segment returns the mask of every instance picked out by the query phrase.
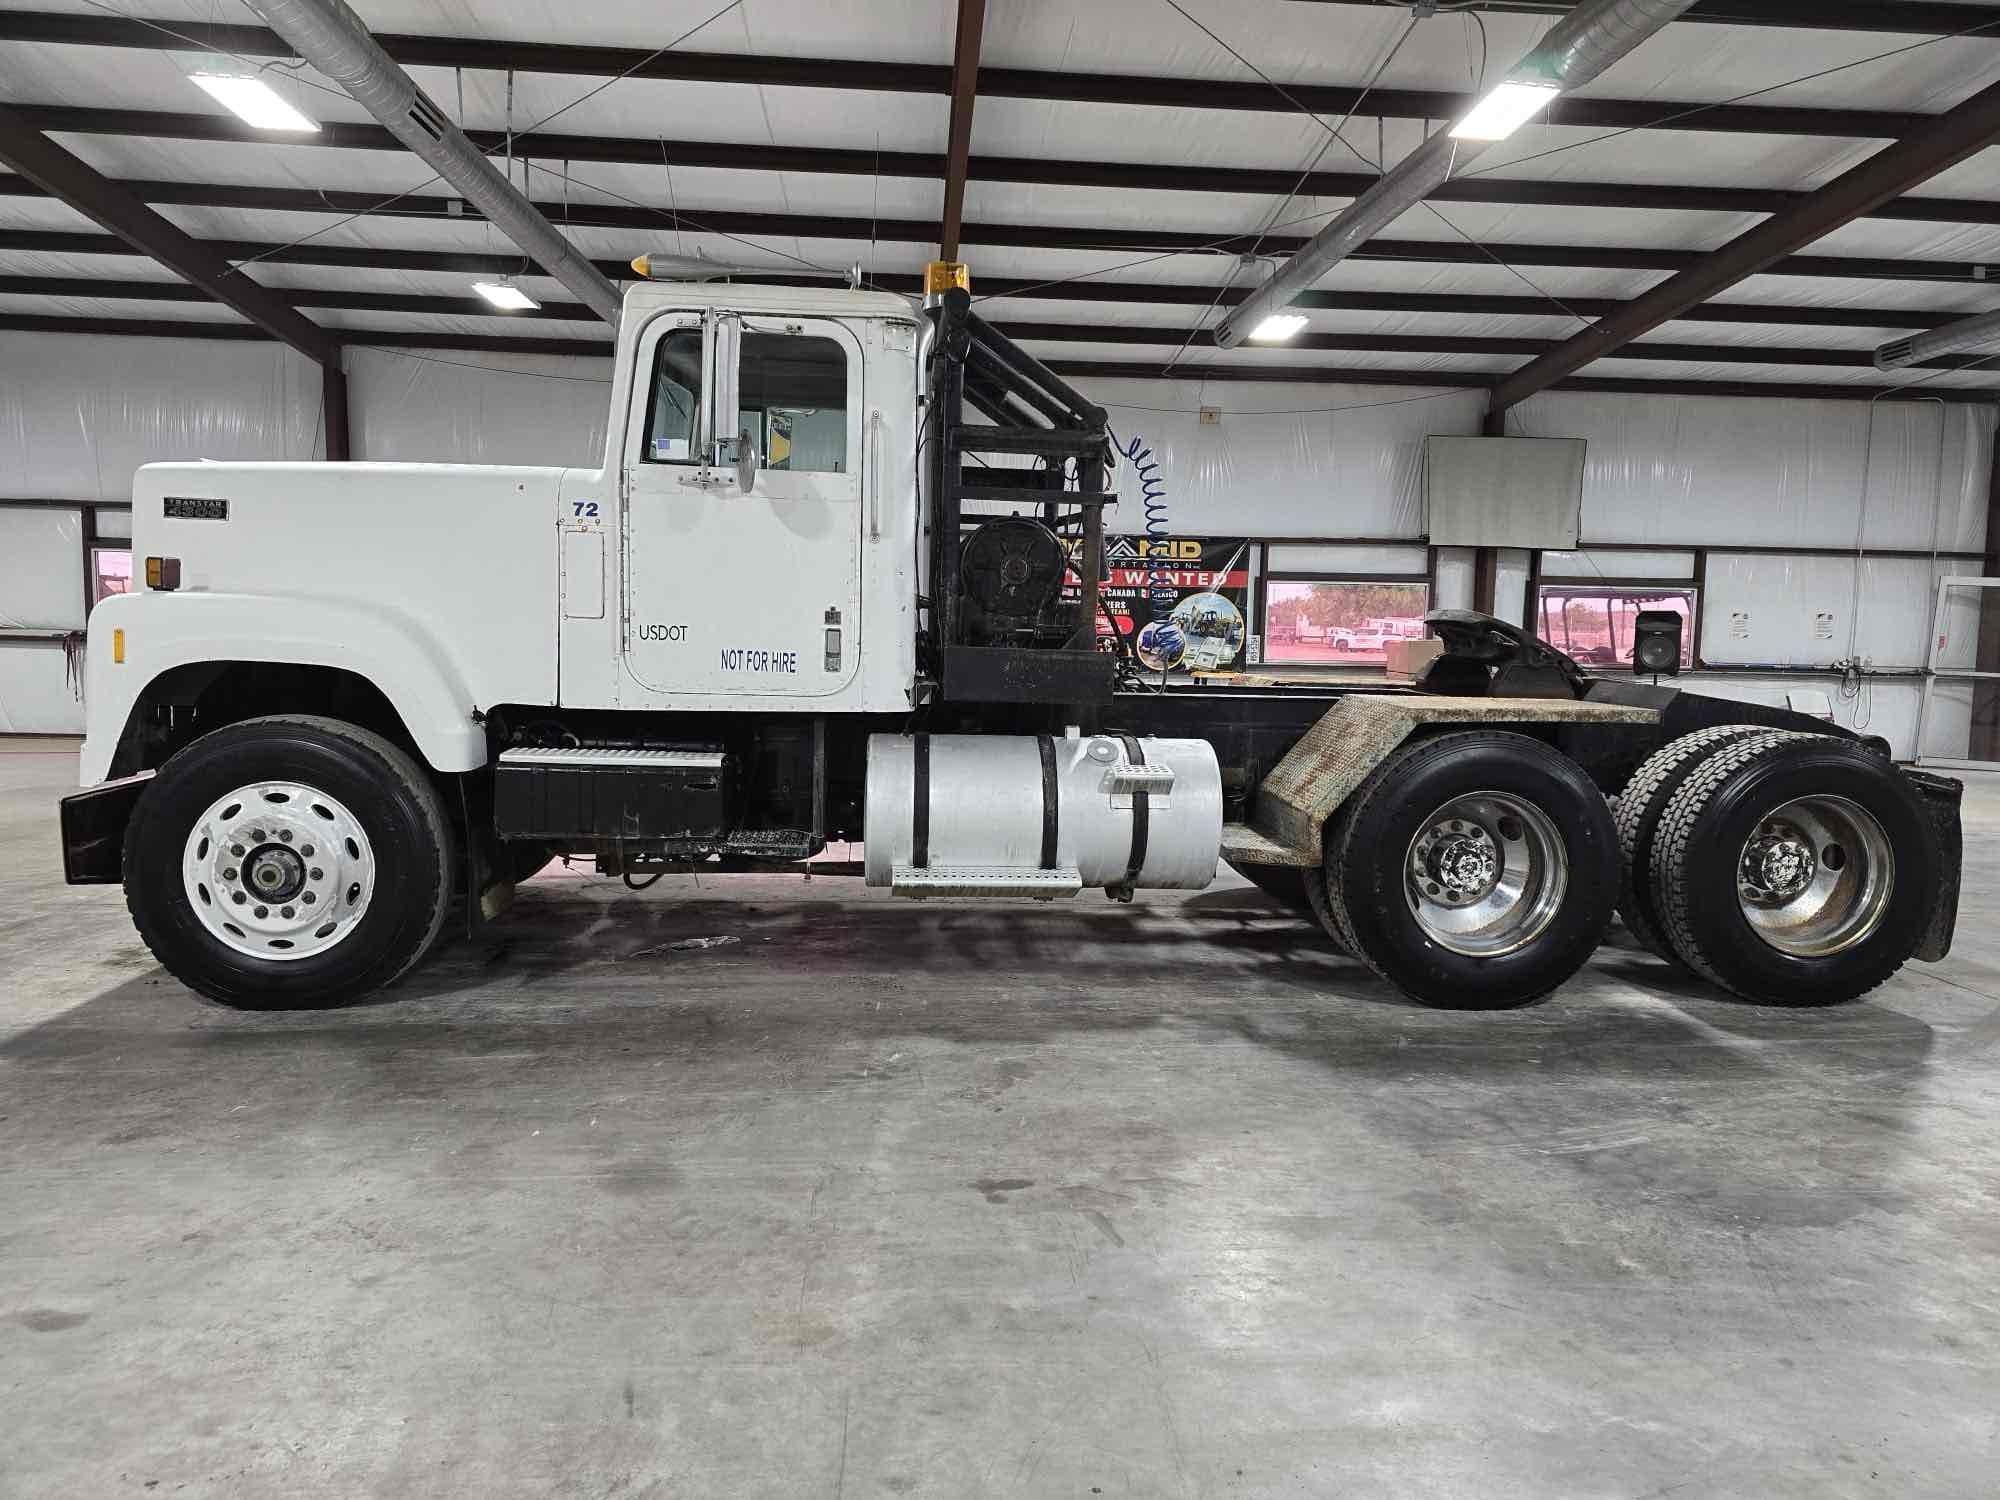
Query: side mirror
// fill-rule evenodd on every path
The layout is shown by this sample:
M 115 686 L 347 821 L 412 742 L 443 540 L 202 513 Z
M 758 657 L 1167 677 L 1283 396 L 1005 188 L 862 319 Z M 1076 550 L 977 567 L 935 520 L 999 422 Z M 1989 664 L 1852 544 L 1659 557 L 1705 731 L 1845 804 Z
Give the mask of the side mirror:
M 760 458 L 754 439 L 746 429 L 740 432 L 734 444 L 736 480 L 740 491 L 746 495 L 752 492 Z

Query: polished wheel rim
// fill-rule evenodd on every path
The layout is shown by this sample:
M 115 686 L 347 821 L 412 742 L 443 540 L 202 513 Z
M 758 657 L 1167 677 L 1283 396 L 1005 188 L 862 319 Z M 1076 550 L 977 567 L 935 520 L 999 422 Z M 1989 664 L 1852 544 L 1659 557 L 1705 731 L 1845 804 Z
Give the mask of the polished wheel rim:
M 359 924 L 373 895 L 376 871 L 372 849 L 360 822 L 340 801 L 315 788 L 292 782 L 262 782 L 243 786 L 216 800 L 195 822 L 185 845 L 183 871 L 187 898 L 199 921 L 217 940 L 238 953 L 276 962 L 314 957 L 338 944 Z
M 1745 841 L 1737 862 L 1736 885 L 1739 910 L 1763 942 L 1783 953 L 1805 959 L 1837 953 L 1864 941 L 1882 925 L 1894 887 L 1895 867 L 1892 845 L 1879 822 L 1858 804 L 1841 797 L 1813 796 L 1789 801 L 1765 816 Z
M 1547 928 L 1561 907 L 1569 881 L 1566 850 L 1553 821 L 1536 805 L 1509 794 L 1487 791 L 1456 797 L 1425 818 L 1412 840 L 1404 863 L 1406 899 L 1425 936 L 1451 951 L 1475 957 L 1493 957 L 1520 949 Z

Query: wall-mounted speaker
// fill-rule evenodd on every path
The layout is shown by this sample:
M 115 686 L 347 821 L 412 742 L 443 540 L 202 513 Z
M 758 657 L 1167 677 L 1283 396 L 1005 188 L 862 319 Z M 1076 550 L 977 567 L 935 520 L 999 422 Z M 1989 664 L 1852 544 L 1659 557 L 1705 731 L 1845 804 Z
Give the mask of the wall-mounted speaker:
M 1636 674 L 1675 675 L 1680 669 L 1684 620 L 1678 612 L 1667 610 L 1638 611 L 1634 624 L 1633 670 Z

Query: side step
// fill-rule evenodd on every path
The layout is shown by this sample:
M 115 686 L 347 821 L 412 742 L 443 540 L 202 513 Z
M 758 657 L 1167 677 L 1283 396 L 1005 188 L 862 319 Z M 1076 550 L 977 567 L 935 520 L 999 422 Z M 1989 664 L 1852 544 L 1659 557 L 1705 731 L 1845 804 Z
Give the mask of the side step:
M 1019 896 L 1042 900 L 1076 896 L 1082 889 L 1081 873 L 1073 866 L 1053 869 L 951 865 L 918 867 L 901 863 L 893 867 L 891 887 L 895 894 L 918 899 L 960 897 Z

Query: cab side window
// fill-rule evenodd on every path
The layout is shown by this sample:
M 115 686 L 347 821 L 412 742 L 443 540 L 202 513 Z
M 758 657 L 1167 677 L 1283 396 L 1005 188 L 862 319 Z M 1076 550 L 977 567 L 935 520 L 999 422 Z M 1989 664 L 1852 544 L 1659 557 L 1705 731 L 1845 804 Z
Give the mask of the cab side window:
M 650 398 L 641 462 L 687 464 L 697 462 L 698 456 L 691 450 L 702 385 L 703 335 L 699 326 L 674 330 L 657 341 Z
M 788 472 L 848 472 L 847 357 L 844 347 L 832 338 L 756 331 L 747 327 L 742 334 L 739 384 L 740 422 L 757 442 L 760 468 Z

